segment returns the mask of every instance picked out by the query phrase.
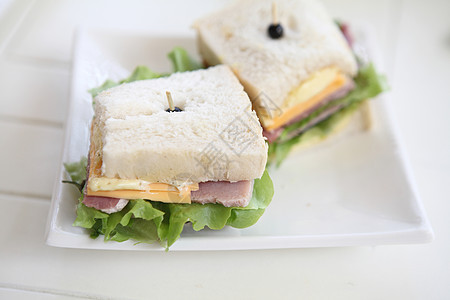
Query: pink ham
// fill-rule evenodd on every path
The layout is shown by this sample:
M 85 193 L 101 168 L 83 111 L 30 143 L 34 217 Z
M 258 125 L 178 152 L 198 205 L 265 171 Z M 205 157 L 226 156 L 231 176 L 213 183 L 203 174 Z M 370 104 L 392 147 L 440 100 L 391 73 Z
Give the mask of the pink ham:
M 290 132 L 286 135 L 286 139 L 290 139 L 295 137 L 299 135 L 315 125 L 331 116 L 342 108 L 343 108 L 343 105 L 335 105 L 337 106 L 333 106 L 326 110 L 322 112 L 316 117 L 309 121 L 308 123 L 301 127 L 297 129 Z
M 103 209 L 109 209 L 115 207 L 118 203 L 120 199 L 118 198 L 103 197 L 97 196 L 92 196 L 84 195 L 83 204 L 87 206 L 88 207 L 92 207 L 100 210 Z
M 225 182 L 226 181 L 208 182 L 203 182 L 199 183 L 199 190 L 191 192 L 191 201 L 194 203 L 199 203 L 203 204 L 210 203 L 216 203 L 221 204 L 226 207 L 243 207 L 247 206 L 251 198 L 253 190 L 253 181 Z M 128 202 L 128 200 L 116 198 L 84 195 L 83 204 L 89 207 L 92 207 L 107 213 L 111 213 L 119 211 L 125 207 Z
M 199 203 L 203 204 L 210 203 L 219 203 L 226 207 L 243 207 L 247 206 L 251 199 L 253 188 L 253 181 L 244 181 L 233 182 L 219 181 L 216 182 L 212 181 L 199 183 L 199 190 L 191 192 L 191 201 L 194 203 Z
M 344 23 L 342 23 L 338 25 L 347 42 L 350 47 L 354 46 L 353 45 L 353 42 L 354 40 L 350 30 L 348 24 Z
M 96 209 L 100 210 L 109 214 L 115 212 L 120 211 L 128 204 L 128 200 L 124 199 L 114 198 L 109 197 L 93 196 L 84 195 L 83 202 L 83 204 L 87 206 L 88 207 L 92 207 Z
M 280 128 L 270 131 L 263 130 L 263 134 L 267 139 L 270 144 L 276 141 L 283 131 L 284 127 L 288 126 L 297 122 L 298 122 L 307 117 L 316 110 L 332 101 L 343 97 L 349 93 L 353 89 L 355 85 L 353 81 L 349 80 L 345 85 L 336 91 L 330 94 L 326 97 L 319 103 L 304 112 L 300 114 Z M 319 115 L 319 116 L 312 120 L 305 126 L 301 132 L 297 132 L 297 135 L 308 128 L 321 121 L 332 114 L 338 110 L 333 107 Z M 339 109 L 343 107 L 340 105 Z
M 284 127 L 282 127 L 269 131 L 263 129 L 263 136 L 267 138 L 268 143 L 270 144 L 276 141 L 283 131 L 284 129 Z

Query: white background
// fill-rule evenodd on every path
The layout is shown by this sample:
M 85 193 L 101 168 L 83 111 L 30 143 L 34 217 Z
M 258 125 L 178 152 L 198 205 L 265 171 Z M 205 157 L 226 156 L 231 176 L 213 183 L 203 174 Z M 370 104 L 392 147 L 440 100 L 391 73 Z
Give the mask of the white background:
M 394 111 L 423 203 L 436 236 L 432 244 L 366 247 L 220 252 L 178 252 L 174 253 L 98 251 L 53 248 L 45 245 L 44 230 L 63 140 L 63 128 L 68 101 L 73 31 L 80 25 L 131 30 L 147 33 L 195 35 L 189 25 L 198 17 L 223 5 L 227 1 L 152 1 L 8 0 L 0 3 L 0 275 L 0 299 L 65 299 L 80 298 L 121 299 L 227 298 L 260 299 L 450 299 L 450 171 L 450 1 L 392 0 L 377 1 L 325 0 L 331 15 L 355 23 L 368 23 L 372 25 L 384 60 L 381 67 L 388 76 L 391 88 L 387 98 L 393 103 Z

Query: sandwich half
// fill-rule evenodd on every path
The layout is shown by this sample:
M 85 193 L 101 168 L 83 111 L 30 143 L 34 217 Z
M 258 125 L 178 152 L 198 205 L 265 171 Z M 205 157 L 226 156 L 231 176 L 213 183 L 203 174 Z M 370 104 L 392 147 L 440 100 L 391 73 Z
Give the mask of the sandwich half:
M 198 33 L 198 43 L 200 52 L 207 65 L 226 64 L 230 66 L 243 84 L 259 117 L 270 146 L 269 153 L 283 157 L 292 146 L 302 140 L 301 136 L 309 130 L 341 112 L 356 111 L 361 102 L 381 92 L 382 88 L 380 79 L 371 65 L 359 66 L 348 42 L 337 25 L 328 15 L 322 4 L 313 0 L 278 0 L 274 9 L 272 0 L 247 0 L 237 1 L 224 9 L 196 21 L 194 25 Z M 275 39 L 270 31 L 271 24 L 282 27 L 282 31 Z M 324 135 L 332 131 L 327 129 Z M 272 24 L 275 17 L 277 24 Z
M 95 235 L 104 234 L 105 238 L 120 241 L 130 238 L 140 241 L 158 241 L 169 247 L 179 236 L 186 222 L 191 222 L 195 231 L 205 228 L 220 229 L 226 225 L 242 228 L 252 225 L 257 221 L 270 201 L 273 193 L 272 184 L 265 170 L 267 158 L 267 145 L 262 134 L 262 130 L 247 94 L 229 67 L 223 65 L 201 70 L 173 74 L 168 77 L 126 83 L 101 92 L 95 98 L 95 115 L 92 123 L 87 172 L 87 181 L 78 209 L 78 215 L 75 225 L 91 229 Z M 169 103 L 166 91 L 169 91 L 174 108 Z M 144 230 L 149 236 L 139 238 Z M 144 226 L 133 230 L 133 226 Z

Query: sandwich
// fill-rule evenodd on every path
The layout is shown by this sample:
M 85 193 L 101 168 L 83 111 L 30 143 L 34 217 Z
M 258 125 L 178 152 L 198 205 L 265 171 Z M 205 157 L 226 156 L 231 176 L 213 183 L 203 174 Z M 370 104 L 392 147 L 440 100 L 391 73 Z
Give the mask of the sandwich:
M 77 216 L 74 225 L 89 229 L 93 238 L 103 234 L 106 240 L 122 241 L 130 239 L 140 242 L 159 242 L 168 249 L 177 239 L 188 221 L 196 231 L 205 228 L 220 229 L 227 225 L 238 228 L 244 228 L 252 225 L 259 219 L 270 202 L 273 194 L 272 182 L 265 169 L 267 158 L 267 145 L 262 135 L 262 129 L 248 97 L 238 80 L 227 66 L 222 65 L 200 70 L 176 73 L 169 76 L 120 84 L 96 93 L 89 151 L 85 184 L 81 184 L 83 163 L 70 164 L 65 167 L 80 184 L 83 193 L 77 208 Z
M 364 106 L 367 112 L 367 105 L 363 104 L 366 99 L 374 97 L 383 90 L 383 80 L 376 72 L 372 64 L 359 64 L 346 38 L 336 22 L 331 19 L 322 5 L 314 0 L 277 0 L 274 5 L 272 0 L 247 0 L 238 2 L 198 20 L 193 24 L 197 31 L 199 51 L 206 65 L 226 64 L 230 66 L 243 85 L 251 100 L 264 129 L 264 135 L 269 143 L 269 160 L 280 163 L 294 145 L 301 143 L 312 137 L 323 139 L 338 128 L 344 118 L 350 116 Z M 348 27 L 340 26 L 345 30 L 348 38 Z

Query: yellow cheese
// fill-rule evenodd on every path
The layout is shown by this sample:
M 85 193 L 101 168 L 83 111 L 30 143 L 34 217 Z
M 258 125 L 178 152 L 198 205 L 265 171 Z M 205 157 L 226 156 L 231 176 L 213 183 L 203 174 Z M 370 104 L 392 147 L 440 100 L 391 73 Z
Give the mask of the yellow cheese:
M 188 185 L 176 186 L 164 183 L 151 183 L 147 181 L 136 179 L 125 179 L 102 177 L 96 177 L 89 180 L 89 186 L 92 191 L 100 191 L 123 190 L 130 190 L 153 191 L 167 191 L 178 192 L 181 187 L 188 186 L 192 190 L 198 190 L 198 183 Z
M 97 177 L 89 180 L 87 193 L 88 195 L 110 197 L 128 199 L 146 199 L 170 203 L 190 203 L 190 192 L 193 191 L 198 190 L 198 183 L 189 185 L 180 186 L 176 186 L 164 183 L 151 183 L 141 180 L 132 180 L 112 178 L 102 177 Z
M 301 84 L 296 88 L 291 91 L 285 100 L 281 110 L 284 111 L 288 108 L 292 107 L 298 103 L 305 102 L 328 87 L 336 78 L 340 74 L 339 70 L 335 67 L 329 67 L 316 72 L 308 79 Z
M 155 192 L 151 191 L 129 190 L 100 191 L 93 191 L 88 188 L 87 193 L 88 196 L 98 196 L 118 198 L 133 200 L 134 199 L 146 199 L 154 201 L 164 202 L 169 203 L 191 203 L 190 190 L 186 189 L 179 192 L 167 191 L 157 191 Z
M 94 138 L 92 126 L 91 131 L 91 140 L 89 156 L 89 176 L 86 194 L 89 196 L 98 196 L 118 198 L 129 199 L 145 199 L 169 203 L 191 203 L 190 195 L 191 191 L 199 189 L 198 183 L 181 185 L 177 186 L 165 183 L 151 183 L 147 181 L 135 179 L 108 178 L 103 176 L 101 171 L 102 161 L 101 155 L 99 155 L 98 147 L 99 141 Z
M 304 83 L 290 93 L 287 100 L 295 104 L 285 111 L 279 116 L 274 118 L 270 121 L 265 120 L 267 125 L 265 127 L 266 130 L 273 130 L 281 127 L 302 113 L 313 107 L 329 95 L 338 90 L 346 83 L 347 79 L 345 76 L 338 72 L 333 78 L 333 80 L 321 90 L 317 93 L 314 94 L 314 90 L 322 85 L 317 81 L 316 83 L 309 81 Z M 328 82 L 329 77 L 334 73 L 330 70 L 330 72 L 325 72 L 325 82 Z M 304 89 L 304 84 L 310 85 L 311 89 L 307 87 Z M 308 98 L 312 93 L 314 95 Z

